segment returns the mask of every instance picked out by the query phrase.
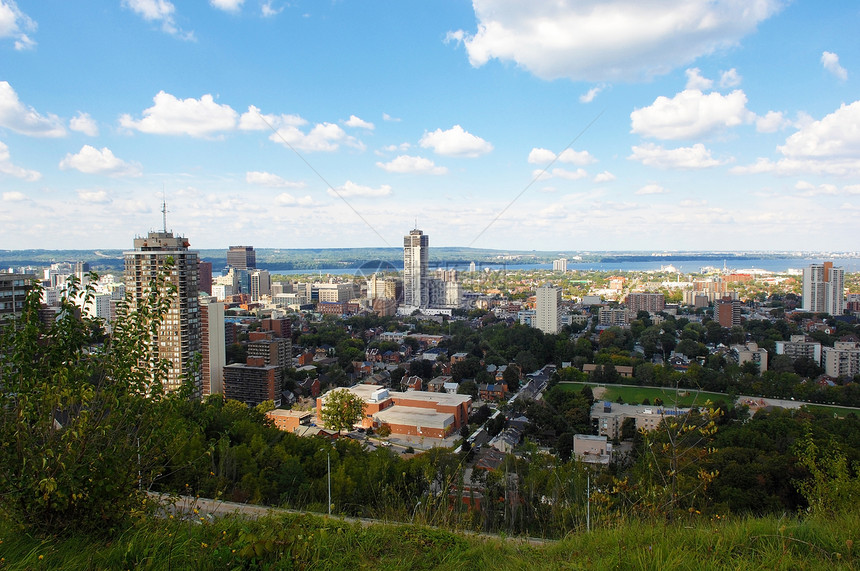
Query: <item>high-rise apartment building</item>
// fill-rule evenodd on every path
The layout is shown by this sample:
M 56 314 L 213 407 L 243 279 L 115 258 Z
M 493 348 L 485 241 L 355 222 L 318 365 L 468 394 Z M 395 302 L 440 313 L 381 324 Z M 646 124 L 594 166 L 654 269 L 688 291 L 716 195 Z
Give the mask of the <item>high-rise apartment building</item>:
M 198 264 L 199 271 L 198 282 L 198 290 L 207 294 L 212 294 L 213 277 L 212 270 L 213 270 L 213 266 L 211 262 L 206 262 L 201 260 Z
M 741 325 L 741 306 L 740 301 L 728 298 L 725 298 L 717 302 L 715 313 L 716 320 L 722 327 L 729 328 Z
M 403 279 L 404 297 L 403 302 L 406 307 L 416 309 L 429 307 L 428 267 L 429 255 L 429 237 L 420 230 L 414 228 L 404 239 L 404 262 Z
M 252 301 L 259 301 L 262 297 L 271 295 L 271 276 L 267 270 L 257 270 L 250 275 L 250 292 Z
M 227 253 L 227 265 L 234 268 L 243 270 L 256 268 L 256 256 L 254 248 L 250 246 L 230 246 Z
M 631 315 L 634 316 L 640 311 L 646 311 L 650 313 L 656 313 L 665 310 L 665 296 L 661 293 L 639 292 L 631 292 L 626 299 L 626 305 Z
M 136 304 L 146 303 L 148 294 L 156 283 L 158 276 L 166 271 L 169 262 L 173 265 L 165 277 L 176 289 L 167 314 L 157 332 L 153 342 L 159 358 L 170 362 L 164 387 L 166 391 L 176 390 L 181 386 L 186 376 L 190 377 L 197 397 L 201 394 L 201 374 L 199 368 L 194 367 L 195 358 L 201 350 L 201 328 L 198 297 L 198 253 L 188 249 L 189 243 L 186 238 L 173 235 L 165 230 L 161 232 L 151 232 L 145 237 L 134 238 L 134 251 L 124 251 L 126 292 L 131 296 L 132 310 Z
M 201 322 L 202 380 L 202 396 L 206 397 L 212 394 L 223 394 L 223 370 L 226 364 L 225 304 L 217 301 L 211 297 L 201 296 L 200 303 Z
M 23 308 L 26 295 L 33 287 L 34 281 L 36 278 L 35 274 L 26 274 L 0 273 L 0 323 L 17 319 Z
M 545 333 L 554 334 L 558 332 L 560 325 L 561 293 L 561 288 L 550 285 L 546 285 L 536 289 L 536 309 L 535 326 Z
M 821 264 L 812 264 L 803 270 L 802 302 L 804 310 L 815 313 L 825 313 L 835 316 L 842 315 L 845 306 L 844 297 L 844 269 L 840 267 L 834 267 L 832 262 L 825 262 Z
M 567 268 L 568 260 L 564 258 L 553 261 L 553 271 L 567 272 Z

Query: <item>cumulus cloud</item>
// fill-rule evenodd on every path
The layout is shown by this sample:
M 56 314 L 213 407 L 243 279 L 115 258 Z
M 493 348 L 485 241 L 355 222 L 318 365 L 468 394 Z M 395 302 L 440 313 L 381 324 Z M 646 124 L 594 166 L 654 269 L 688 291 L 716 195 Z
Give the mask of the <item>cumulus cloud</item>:
M 444 131 L 440 129 L 424 134 L 418 143 L 424 148 L 429 148 L 438 154 L 446 156 L 475 158 L 487 154 L 493 150 L 493 145 L 481 138 L 466 131 L 459 125 L 455 125 L 450 129 Z
M 760 157 L 754 164 L 733 169 L 734 173 L 761 173 L 770 172 L 786 175 L 810 173 L 843 176 L 860 174 L 860 101 L 856 101 L 848 105 L 842 104 L 839 109 L 819 120 L 810 122 L 788 137 L 784 145 L 778 146 L 777 151 L 784 157 L 776 161 Z
M 92 137 L 97 136 L 99 132 L 98 126 L 95 120 L 87 113 L 79 112 L 76 116 L 69 120 L 69 128 L 74 131 L 80 132 Z
M 32 108 L 21 103 L 16 92 L 7 81 L 0 81 L 0 126 L 25 135 L 40 137 L 61 137 L 66 135 L 66 131 L 62 121 L 54 114 L 42 115 Z
M 764 116 L 756 117 L 756 131 L 763 133 L 773 133 L 791 124 L 785 117 L 782 112 L 770 111 Z
M 35 46 L 35 42 L 30 37 L 28 33 L 35 32 L 37 26 L 35 22 L 25 14 L 17 7 L 15 0 L 0 0 L 0 39 L 5 38 L 9 38 L 13 40 L 15 49 L 19 51 L 29 49 Z
M 278 14 L 283 11 L 284 7 L 274 8 L 272 4 L 272 0 L 268 0 L 262 4 L 261 9 L 261 13 L 263 17 L 272 17 Z
M 298 115 L 284 114 L 280 115 L 264 114 L 255 106 L 251 105 L 246 112 L 240 116 L 239 121 L 238 128 L 245 131 L 277 129 L 282 126 L 294 126 L 298 127 L 307 124 L 307 121 Z
M 398 118 L 392 116 L 387 113 L 383 113 L 383 120 L 389 122 L 400 122 L 401 120 L 402 119 Z
M 350 117 L 344 124 L 349 127 L 356 128 L 361 128 L 371 130 L 375 129 L 375 125 L 373 123 L 365 121 L 354 115 L 351 115 Z
M 295 125 L 284 125 L 268 138 L 272 141 L 285 144 L 299 150 L 329 152 L 337 150 L 342 144 L 363 150 L 365 146 L 354 137 L 350 136 L 338 125 L 326 122 L 314 125 L 307 133 L 301 130 Z
M 301 188 L 305 186 L 305 182 L 299 182 L 289 181 L 279 176 L 272 173 L 257 171 L 248 171 L 246 174 L 246 183 L 273 188 Z
M 244 3 L 244 0 L 210 0 L 210 5 L 215 8 L 225 11 L 230 12 L 238 12 L 241 8 Z
M 31 182 L 41 179 L 41 173 L 31 170 L 25 169 L 12 163 L 11 159 L 11 155 L 6 144 L 0 141 L 0 173 Z
M 706 136 L 725 129 L 752 122 L 755 118 L 754 114 L 746 109 L 747 98 L 743 90 L 736 90 L 726 95 L 715 92 L 705 94 L 698 90 L 687 89 L 670 99 L 660 95 L 651 106 L 634 110 L 631 114 L 632 132 L 647 137 L 662 139 L 687 139 Z
M 606 86 L 602 84 L 589 89 L 585 94 L 582 94 L 579 98 L 580 103 L 591 103 L 596 97 Z
M 688 90 L 698 90 L 703 91 L 711 89 L 713 85 L 713 81 L 702 76 L 699 68 L 691 68 L 684 71 L 687 77 L 686 88 Z
M 734 67 L 730 70 L 722 72 L 720 80 L 720 87 L 726 88 L 735 87 L 741 84 L 742 79 Z
M 627 158 L 640 162 L 644 165 L 667 169 L 697 169 L 718 166 L 726 162 L 712 158 L 711 153 L 701 142 L 689 147 L 683 147 L 672 149 L 667 149 L 653 143 L 647 143 L 632 148 L 633 153 Z
M 670 192 L 663 187 L 657 184 L 652 183 L 642 187 L 633 194 L 640 195 L 648 195 L 663 194 L 667 194 Z
M 303 197 L 296 197 L 288 193 L 282 193 L 275 198 L 275 202 L 280 205 L 289 206 L 313 206 L 315 203 L 310 195 L 306 195 Z
M 552 175 L 555 177 L 562 178 L 568 180 L 576 180 L 584 178 L 588 176 L 588 174 L 584 169 L 580 168 L 573 171 L 568 170 L 560 168 L 556 168 L 552 170 Z
M 382 197 L 391 195 L 391 187 L 388 185 L 382 185 L 378 188 L 374 188 L 357 184 L 348 180 L 341 186 L 336 189 L 328 188 L 328 193 L 333 196 L 344 198 L 353 197 Z
M 821 62 L 825 70 L 829 72 L 839 79 L 843 81 L 847 80 L 848 76 L 847 70 L 839 64 L 839 56 L 835 53 L 824 51 L 821 57 Z
M 120 126 L 149 134 L 182 135 L 203 138 L 210 138 L 221 132 L 233 130 L 237 126 L 238 113 L 229 106 L 216 103 L 212 95 L 207 94 L 198 99 L 179 99 L 171 94 L 161 91 L 154 97 L 154 105 L 143 111 L 143 118 L 135 121 L 128 113 L 120 116 Z
M 598 183 L 608 182 L 616 180 L 616 176 L 609 171 L 605 171 L 598 174 L 594 177 L 593 182 Z
M 806 181 L 801 180 L 796 183 L 795 188 L 799 191 L 797 195 L 804 197 L 810 197 L 826 195 L 838 195 L 838 190 L 836 186 L 831 184 L 825 184 L 815 185 Z
M 173 3 L 168 0 L 123 0 L 123 5 L 128 8 L 148 22 L 160 23 L 162 30 L 167 33 L 185 40 L 194 40 L 193 32 L 184 32 L 176 25 L 175 18 L 175 7 Z
M 432 160 L 419 156 L 401 155 L 386 163 L 377 162 L 376 165 L 386 171 L 396 173 L 421 173 L 437 175 L 447 174 L 448 170 L 446 167 L 436 166 Z
M 576 2 L 521 2 L 514 0 L 472 0 L 478 22 L 477 31 L 473 34 L 460 30 L 449 32 L 445 41 L 464 44 L 471 64 L 478 68 L 492 59 L 514 63 L 543 79 L 567 78 L 590 81 L 619 81 L 640 80 L 662 74 L 719 49 L 735 45 L 761 22 L 773 15 L 783 6 L 785 0 L 717 0 L 706 2 L 695 0 L 665 0 L 661 2 L 639 2 L 635 0 L 612 0 Z
M 571 164 L 578 166 L 583 166 L 595 163 L 596 159 L 587 151 L 577 151 L 573 149 L 566 149 L 560 155 L 556 155 L 553 151 L 542 148 L 534 148 L 529 152 L 528 161 L 531 164 L 545 164 L 550 163 L 555 160 L 559 162 Z
M 3 192 L 2 197 L 3 201 L 10 202 L 21 202 L 27 200 L 27 196 L 20 192 L 16 191 L 11 191 L 7 192 Z
M 78 190 L 77 193 L 80 200 L 88 203 L 103 204 L 108 203 L 111 201 L 106 191 L 101 189 L 99 190 Z
M 74 169 L 87 174 L 102 174 L 112 176 L 141 176 L 141 168 L 139 164 L 126 162 L 114 156 L 113 152 L 106 147 L 99 150 L 89 145 L 84 145 L 77 154 L 67 154 L 65 158 L 59 162 L 59 167 L 64 170 Z

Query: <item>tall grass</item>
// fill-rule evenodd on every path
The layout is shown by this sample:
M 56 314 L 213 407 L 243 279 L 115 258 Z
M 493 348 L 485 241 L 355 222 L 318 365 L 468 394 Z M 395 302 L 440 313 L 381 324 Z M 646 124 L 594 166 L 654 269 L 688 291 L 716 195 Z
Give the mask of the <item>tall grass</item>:
M 315 516 L 285 515 L 270 516 L 254 521 L 231 517 L 216 520 L 144 518 L 132 523 L 113 539 L 74 533 L 42 538 L 30 535 L 9 521 L 0 521 L 0 570 L 61 569 L 398 569 L 410 570 L 433 569 L 470 570 L 553 569 L 856 569 L 860 562 L 855 544 L 860 538 L 860 515 L 856 511 L 825 519 L 780 517 L 693 520 L 666 525 L 637 521 L 620 522 L 611 528 L 571 535 L 561 541 L 531 544 L 522 540 L 464 534 L 423 526 L 397 525 L 363 526 Z

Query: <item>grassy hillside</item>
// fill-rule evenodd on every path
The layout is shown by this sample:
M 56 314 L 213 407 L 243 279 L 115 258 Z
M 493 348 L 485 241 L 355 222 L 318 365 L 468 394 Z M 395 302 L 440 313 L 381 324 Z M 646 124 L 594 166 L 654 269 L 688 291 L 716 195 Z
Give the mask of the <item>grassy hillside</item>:
M 763 569 L 853 569 L 860 565 L 856 543 L 860 538 L 860 515 L 853 513 L 803 522 L 792 518 L 697 519 L 671 524 L 628 523 L 617 527 L 576 534 L 558 542 L 528 543 L 518 539 L 490 538 L 415 526 L 377 525 L 366 527 L 321 517 L 282 515 L 251 521 L 229 517 L 211 522 L 144 518 L 110 541 L 83 535 L 42 539 L 27 535 L 8 522 L 0 522 L 0 569 L 389 569 L 393 570 L 444 569 L 461 570 L 490 569 Z

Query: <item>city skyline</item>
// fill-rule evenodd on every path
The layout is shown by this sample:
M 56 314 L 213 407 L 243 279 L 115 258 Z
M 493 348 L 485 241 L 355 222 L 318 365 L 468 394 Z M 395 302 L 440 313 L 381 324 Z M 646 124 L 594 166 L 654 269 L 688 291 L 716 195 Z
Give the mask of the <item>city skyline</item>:
M 71 3 L 0 0 L 0 225 L 0 249 L 121 248 L 135 232 L 162 228 L 161 203 L 166 196 L 169 228 L 190 239 L 194 250 L 249 243 L 261 248 L 396 247 L 404 229 L 417 226 L 434 237 L 434 245 L 546 251 L 595 250 L 856 250 L 860 163 L 860 109 L 855 78 L 860 51 L 852 32 L 860 17 L 856 3 L 766 0 L 701 2 L 674 0 L 654 6 L 619 0 L 528 4 L 481 0 L 470 3 L 317 3 L 270 0 L 212 0 L 192 6 L 161 0 L 119 0 Z

